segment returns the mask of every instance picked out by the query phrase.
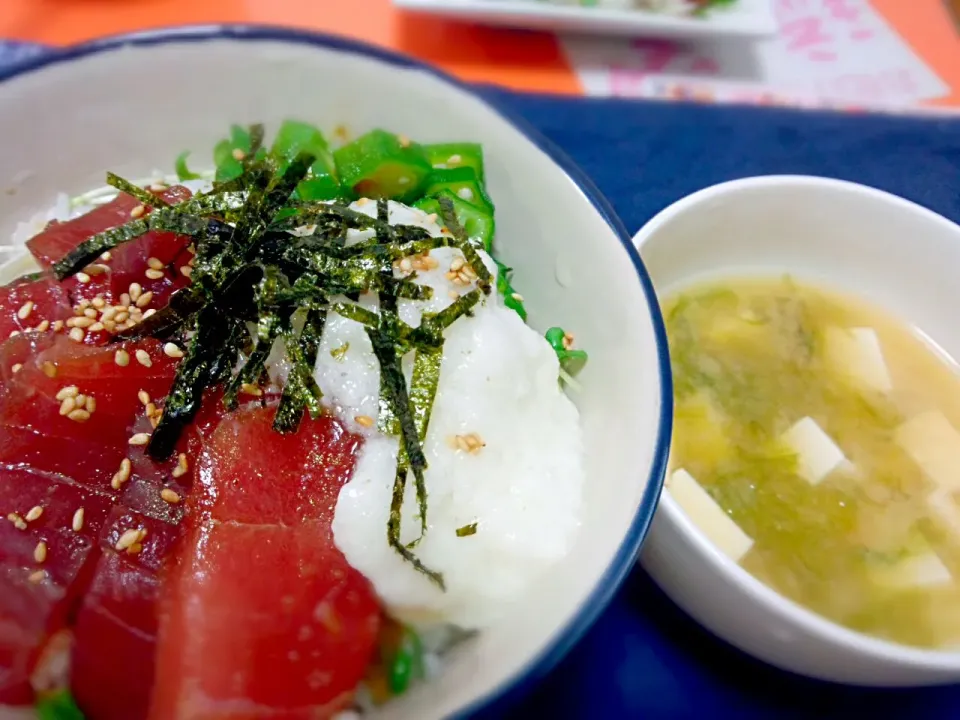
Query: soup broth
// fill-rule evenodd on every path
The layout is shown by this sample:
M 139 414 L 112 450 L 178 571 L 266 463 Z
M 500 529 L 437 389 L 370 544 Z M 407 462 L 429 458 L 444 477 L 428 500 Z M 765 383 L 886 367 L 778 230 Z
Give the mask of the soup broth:
M 798 603 L 849 628 L 892 641 L 923 647 L 960 646 L 960 507 L 954 502 L 960 483 L 960 381 L 952 363 L 911 329 L 878 309 L 845 295 L 785 278 L 749 278 L 702 284 L 672 296 L 664 306 L 675 384 L 675 422 L 668 489 L 692 520 L 725 552 L 757 578 Z

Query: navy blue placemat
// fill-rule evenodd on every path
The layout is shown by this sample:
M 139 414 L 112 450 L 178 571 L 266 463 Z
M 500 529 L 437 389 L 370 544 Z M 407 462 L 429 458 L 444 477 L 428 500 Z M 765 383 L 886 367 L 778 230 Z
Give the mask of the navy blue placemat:
M 784 110 L 526 96 L 492 88 L 482 90 L 491 101 L 525 118 L 571 155 L 606 194 L 632 233 L 659 210 L 694 190 L 725 180 L 757 174 L 794 173 L 823 175 L 856 181 L 884 189 L 920 203 L 956 221 L 960 221 L 960 120 L 841 115 Z M 809 681 L 777 671 L 747 657 L 711 636 L 676 608 L 639 568 L 590 632 L 546 680 L 509 713 L 511 718 L 711 718 L 724 714 L 737 719 L 811 717 L 960 718 L 960 687 L 890 691 L 855 689 Z M 21 45 L 13 49 L 0 41 L 0 64 L 35 52 L 37 48 Z

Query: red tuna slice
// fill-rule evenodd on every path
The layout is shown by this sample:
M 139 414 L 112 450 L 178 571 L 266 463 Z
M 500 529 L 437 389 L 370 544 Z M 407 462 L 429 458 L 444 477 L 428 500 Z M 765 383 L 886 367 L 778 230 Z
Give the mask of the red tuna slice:
M 179 717 L 201 720 L 235 720 L 258 717 L 327 718 L 348 704 L 372 656 L 381 612 L 369 582 L 349 565 L 334 544 L 331 526 L 335 496 L 351 474 L 359 441 L 332 418 L 305 419 L 296 435 L 280 435 L 271 429 L 275 407 L 244 409 L 226 417 L 210 439 L 198 465 L 198 485 L 193 492 L 205 495 L 205 501 L 191 501 L 190 529 L 183 543 L 180 558 L 164 589 L 157 653 L 157 678 L 150 716 L 158 720 Z
M 102 720 L 135 720 L 146 717 L 153 680 L 159 582 L 155 574 L 130 563 L 113 551 L 105 551 L 98 563 L 94 581 L 77 616 L 71 660 L 71 692 L 86 717 Z
M 17 467 L 0 466 L 0 505 L 5 519 L 14 514 L 22 519 L 27 517 L 31 509 L 38 507 L 43 510 L 40 517 L 28 523 L 28 529 L 22 533 L 31 537 L 35 546 L 37 539 L 33 533 L 43 530 L 72 529 L 80 535 L 96 541 L 113 504 L 113 496 L 79 484 L 68 478 L 34 471 Z M 82 509 L 82 519 L 78 516 L 75 530 L 74 522 L 77 511 Z
M 101 232 L 125 224 L 132 219 L 131 212 L 140 205 L 139 201 L 127 194 L 121 192 L 114 200 L 99 206 L 76 218 L 62 222 L 53 222 L 43 231 L 29 240 L 26 246 L 42 266 L 51 266 L 84 241 Z M 124 245 L 141 245 L 143 262 L 139 268 L 142 274 L 147 257 L 155 256 L 168 264 L 190 240 L 167 232 L 150 232 L 140 238 Z M 172 186 L 157 195 L 172 205 L 191 197 L 190 191 L 181 186 Z M 113 261 L 122 246 L 111 251 L 110 259 L 102 261 L 106 264 Z
M 64 320 L 73 314 L 66 291 L 50 274 L 44 274 L 39 277 L 27 276 L 18 279 L 8 285 L 0 287 L 0 339 L 5 339 L 15 332 L 25 332 L 39 327 L 42 330 L 48 329 L 56 320 Z
M 46 639 L 51 618 L 58 613 L 57 608 L 63 603 L 64 593 L 63 589 L 50 582 L 31 582 L 29 578 L 30 572 L 20 568 L 0 568 L 0 705 L 27 705 L 33 703 L 33 692 L 29 680 L 33 666 Z
M 220 424 L 198 461 L 198 477 L 206 486 L 201 494 L 205 507 L 215 519 L 245 523 L 271 522 L 294 525 L 304 519 L 313 519 L 331 523 L 339 490 L 351 475 L 361 438 L 350 433 L 335 419 L 327 417 L 301 423 L 298 433 L 280 434 L 272 429 L 276 406 L 245 409 L 227 416 Z
M 36 471 L 65 475 L 77 483 L 104 494 L 112 494 L 111 479 L 119 468 L 127 448 L 120 444 L 105 444 L 99 440 L 90 440 L 74 437 L 52 439 L 41 430 L 8 425 L 0 425 L 0 463 L 21 465 Z
M 62 628 L 88 578 L 92 560 L 96 555 L 94 543 L 89 538 L 65 529 L 17 530 L 12 523 L 4 521 L 0 525 L 0 704 L 23 704 L 33 701 L 28 679 L 48 637 Z M 34 552 L 40 539 L 46 543 L 47 557 L 41 565 L 35 561 Z
M 144 410 L 137 393 L 143 389 L 152 396 L 162 396 L 168 391 L 175 373 L 175 361 L 164 354 L 160 343 L 150 339 L 98 348 L 84 346 L 59 337 L 53 346 L 37 355 L 7 381 L 3 401 L 0 405 L 0 423 L 36 429 L 53 438 L 75 438 L 108 444 L 124 445 L 129 438 L 129 431 L 134 421 Z M 82 395 L 94 398 L 96 407 L 89 419 L 80 422 L 60 414 L 61 401 L 55 398 L 64 388 L 76 386 Z M 127 352 L 128 363 L 123 366 L 116 364 L 117 351 Z M 136 360 L 139 349 L 148 354 L 149 368 Z
M 118 505 L 113 510 L 101 535 L 102 556 L 97 566 L 94 580 L 77 618 L 72 663 L 71 689 L 78 703 L 87 716 L 99 720 L 135 720 L 146 716 L 154 674 L 154 645 L 157 626 L 158 572 L 173 556 L 180 533 L 180 527 Z M 117 549 L 122 537 L 130 530 L 146 530 L 146 535 L 128 549 Z M 104 693 L 104 687 L 119 688 L 117 692 Z M 125 493 L 121 501 L 137 500 Z

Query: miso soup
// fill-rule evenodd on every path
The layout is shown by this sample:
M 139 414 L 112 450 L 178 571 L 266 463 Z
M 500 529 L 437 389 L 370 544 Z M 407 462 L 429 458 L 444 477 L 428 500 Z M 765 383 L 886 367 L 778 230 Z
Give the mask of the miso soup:
M 844 626 L 888 640 L 921 647 L 960 647 L 960 432 L 960 379 L 952 362 L 902 322 L 854 298 L 786 278 L 728 280 L 692 287 L 666 300 L 664 308 L 675 383 L 675 421 L 668 491 L 713 542 L 755 577 L 794 601 Z

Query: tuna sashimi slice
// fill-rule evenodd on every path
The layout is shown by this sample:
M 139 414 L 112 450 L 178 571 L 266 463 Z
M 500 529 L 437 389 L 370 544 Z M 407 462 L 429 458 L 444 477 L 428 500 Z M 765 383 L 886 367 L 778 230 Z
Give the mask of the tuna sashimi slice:
M 111 494 L 115 492 L 109 483 L 119 468 L 127 448 L 117 444 L 108 445 L 98 440 L 86 440 L 76 437 L 52 439 L 42 431 L 20 426 L 0 425 L 0 463 L 21 465 L 36 471 L 64 475 L 79 484 L 102 493 Z
M 91 539 L 66 529 L 39 529 L 19 530 L 11 523 L 5 520 L 0 523 L 0 704 L 22 704 L 31 702 L 32 698 L 29 677 L 48 637 L 63 627 L 89 575 L 90 562 L 95 555 L 95 547 Z M 35 554 L 39 541 L 45 542 L 47 557 L 38 563 Z
M 13 332 L 26 332 L 38 328 L 48 330 L 56 320 L 64 320 L 73 314 L 66 291 L 51 275 L 45 274 L 36 278 L 29 276 L 19 279 L 8 285 L 0 287 L 0 340 L 8 338 Z
M 152 340 L 119 343 L 106 347 L 88 347 L 59 336 L 52 346 L 31 358 L 5 384 L 0 410 L 0 423 L 39 430 L 51 438 L 76 438 L 120 446 L 125 445 L 134 421 L 143 414 L 144 407 L 137 395 L 141 389 L 152 396 L 161 397 L 168 391 L 175 373 L 176 360 L 165 355 L 159 342 Z M 56 397 L 64 388 L 76 386 L 81 394 L 95 399 L 95 410 L 86 421 L 79 422 L 61 414 L 62 403 Z M 117 351 L 126 353 L 127 361 L 125 365 L 116 364 Z M 138 351 L 143 352 L 146 364 L 137 361 Z
M 295 524 L 305 519 L 321 520 L 326 524 L 331 523 L 339 491 L 351 475 L 361 438 L 348 432 L 336 419 L 328 417 L 303 422 L 297 433 L 281 435 L 272 429 L 275 407 L 243 409 L 222 421 L 198 461 L 198 477 L 205 486 L 198 498 L 204 501 L 205 510 L 215 519 L 245 523 L 272 523 Z
M 159 581 L 155 574 L 130 562 L 112 550 L 106 550 L 100 559 L 91 588 L 78 615 L 74 631 L 74 645 L 71 657 L 71 691 L 79 706 L 86 716 L 98 720 L 136 720 L 146 717 L 153 680 L 155 642 Z
M 358 440 L 332 418 L 305 419 L 298 433 L 285 436 L 272 431 L 273 407 L 240 410 L 224 419 L 209 440 L 199 461 L 191 514 L 178 565 L 165 586 L 158 643 L 158 664 L 151 718 L 235 719 L 267 716 L 281 718 L 326 718 L 348 704 L 372 656 L 379 626 L 380 609 L 369 582 L 349 566 L 333 542 L 331 526 L 335 497 L 352 471 Z

